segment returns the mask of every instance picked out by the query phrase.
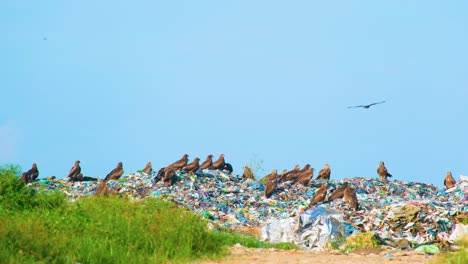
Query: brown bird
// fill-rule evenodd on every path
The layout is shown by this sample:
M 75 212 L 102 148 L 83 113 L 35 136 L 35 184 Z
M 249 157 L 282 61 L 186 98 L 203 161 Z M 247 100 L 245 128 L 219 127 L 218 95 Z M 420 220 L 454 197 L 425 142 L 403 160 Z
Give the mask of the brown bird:
M 166 187 L 170 187 L 175 179 L 176 172 L 175 170 L 166 168 L 165 173 L 163 180 L 164 183 Z
M 38 164 L 34 163 L 32 164 L 32 168 L 26 172 L 26 176 L 28 180 L 28 182 L 36 180 L 39 175 L 39 171 L 38 170 L 37 165 Z
M 389 173 L 388 172 L 383 161 L 380 161 L 380 164 L 377 170 L 379 177 L 380 180 L 387 180 L 387 177 L 391 177 L 393 176 Z
M 119 162 L 116 168 L 115 168 L 105 177 L 104 181 L 113 180 L 117 180 L 122 176 L 124 171 L 123 168 L 122 162 Z
M 356 211 L 357 209 L 358 211 L 358 202 L 356 192 L 356 190 L 350 186 L 349 186 L 345 189 L 344 194 L 344 200 L 348 203 L 350 207 Z
M 248 166 L 244 166 L 243 178 L 244 177 L 246 179 L 251 179 L 255 180 L 255 177 L 250 167 Z
M 325 164 L 324 168 L 321 170 L 320 171 L 318 177 L 315 179 L 319 180 L 317 179 L 322 179 L 329 180 L 330 178 L 331 173 L 330 169 L 329 164 Z
M 182 168 L 182 172 L 187 173 L 194 174 L 199 168 L 199 162 L 200 160 L 197 156 L 192 162 L 188 164 L 184 167 Z
M 212 167 L 213 170 L 220 169 L 224 168 L 225 162 L 224 158 L 224 154 L 221 154 L 217 161 L 213 162 Z
M 314 169 L 309 166 L 311 165 L 307 164 L 306 167 L 308 167 L 300 172 L 296 182 L 305 186 L 309 186 L 308 185 L 313 177 L 313 175 Z
M 455 186 L 456 182 L 452 175 L 453 174 L 449 171 L 448 171 L 444 180 L 444 184 L 447 189 L 449 189 Z
M 152 165 L 151 160 L 150 163 L 149 161 L 143 170 L 143 173 L 147 174 L 151 174 L 153 170 L 152 167 Z
M 186 154 L 184 154 L 182 158 L 179 160 L 173 163 L 166 167 L 166 169 L 171 168 L 171 169 L 176 171 L 181 169 L 185 166 L 187 165 L 188 159 L 188 155 Z
M 21 177 L 20 177 L 19 181 L 23 183 L 27 183 L 28 182 L 27 173 L 25 172 L 23 172 Z
M 282 176 L 281 182 L 289 181 L 293 181 L 294 182 L 300 169 L 300 165 L 298 163 L 294 168 L 294 169 L 288 172 Z
M 81 162 L 78 160 L 76 160 L 73 167 L 71 169 L 67 177 L 67 178 L 72 179 L 78 178 L 77 177 L 81 172 L 81 168 L 79 164 Z
M 160 169 L 156 175 L 154 179 L 155 179 L 155 182 L 157 182 L 163 179 L 165 175 L 165 169 L 164 167 Z
M 327 193 L 327 182 L 323 182 L 322 181 L 321 186 L 315 194 L 311 199 L 311 201 L 306 209 L 307 210 L 311 208 L 315 205 L 324 201 Z
M 343 198 L 344 196 L 344 192 L 345 190 L 348 186 L 348 182 L 344 182 L 341 187 L 338 188 L 329 196 L 328 200 L 331 201 L 336 199 Z
M 211 169 L 213 163 L 212 158 L 213 160 L 213 155 L 209 154 L 211 155 L 208 155 L 206 159 L 199 167 L 199 169 Z
M 275 168 L 271 173 L 264 177 L 267 178 L 267 182 L 265 191 L 265 195 L 267 198 L 270 197 L 273 192 L 276 188 L 277 184 L 277 171 Z

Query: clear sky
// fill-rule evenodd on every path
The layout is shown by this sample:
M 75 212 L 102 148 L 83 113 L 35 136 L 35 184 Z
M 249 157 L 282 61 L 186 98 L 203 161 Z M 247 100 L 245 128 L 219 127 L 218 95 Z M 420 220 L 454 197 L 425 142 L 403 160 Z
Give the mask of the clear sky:
M 440 187 L 447 171 L 451 170 L 455 178 L 468 174 L 468 1 L 142 1 L 38 1 L 8 0 L 0 2 L 0 29 L 2 33 L 0 44 L 0 163 L 19 164 L 25 171 L 36 161 L 42 178 L 49 176 L 66 177 L 75 160 L 80 159 L 83 175 L 104 177 L 121 160 L 126 172 L 136 172 L 151 160 L 155 169 L 179 159 L 185 153 L 204 160 L 208 154 L 224 154 L 236 173 L 242 173 L 242 167 L 254 160 L 262 160 L 265 174 L 276 168 L 280 171 L 308 163 L 315 167 L 315 176 L 325 163 L 330 163 L 333 179 L 358 176 L 375 177 L 379 161 L 383 160 L 394 179 L 432 183 Z M 367 109 L 346 107 L 383 101 L 387 102 Z

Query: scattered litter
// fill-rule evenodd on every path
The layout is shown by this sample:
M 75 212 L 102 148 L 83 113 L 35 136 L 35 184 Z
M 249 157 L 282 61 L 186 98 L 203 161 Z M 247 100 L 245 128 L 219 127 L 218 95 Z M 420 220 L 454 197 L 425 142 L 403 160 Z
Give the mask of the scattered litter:
M 265 185 L 252 179 L 247 179 L 242 176 L 217 170 L 203 169 L 194 176 L 176 171 L 175 182 L 172 186 L 165 186 L 163 182 L 156 182 L 155 175 L 138 172 L 125 175 L 118 180 L 108 180 L 107 185 L 111 193 L 130 197 L 137 200 L 149 197 L 156 197 L 174 202 L 187 208 L 209 220 L 210 226 L 228 228 L 235 230 L 246 227 L 261 229 L 261 239 L 270 241 L 293 242 L 306 249 L 321 250 L 327 243 L 361 233 L 371 232 L 377 235 L 382 244 L 401 249 L 420 246 L 418 250 L 429 251 L 435 248 L 427 245 L 445 239 L 450 242 L 468 233 L 466 226 L 458 224 L 458 216 L 468 214 L 468 177 L 462 176 L 453 189 L 447 190 L 423 183 L 395 181 L 384 182 L 377 179 L 355 178 L 329 181 L 327 195 L 346 182 L 356 190 L 359 203 L 358 211 L 352 210 L 343 199 L 328 201 L 304 211 L 323 180 L 313 180 L 306 186 L 289 182 L 281 182 L 269 198 L 264 197 Z M 70 202 L 85 196 L 94 195 L 102 181 L 81 181 L 73 182 L 65 180 L 42 180 L 33 182 L 28 185 L 47 190 L 61 190 L 69 196 Z

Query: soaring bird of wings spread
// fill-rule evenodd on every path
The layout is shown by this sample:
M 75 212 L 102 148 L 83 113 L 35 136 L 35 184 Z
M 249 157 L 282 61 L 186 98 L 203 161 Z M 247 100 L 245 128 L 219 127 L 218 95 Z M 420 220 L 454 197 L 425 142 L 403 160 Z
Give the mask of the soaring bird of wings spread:
M 362 108 L 369 109 L 371 106 L 384 103 L 387 101 L 380 101 L 382 102 L 377 102 L 366 105 L 349 106 L 347 107 L 349 108 L 360 108 L 360 107 Z

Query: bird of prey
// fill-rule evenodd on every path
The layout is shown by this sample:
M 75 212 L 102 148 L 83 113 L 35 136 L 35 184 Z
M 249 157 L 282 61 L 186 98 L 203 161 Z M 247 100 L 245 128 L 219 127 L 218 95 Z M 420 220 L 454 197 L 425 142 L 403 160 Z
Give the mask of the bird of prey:
M 233 169 L 232 165 L 229 163 L 225 163 L 223 168 L 222 170 L 223 172 L 232 173 Z
M 366 105 L 349 106 L 347 107 L 350 108 L 362 108 L 369 109 L 371 106 L 384 103 L 387 101 L 380 101 L 382 102 L 377 102 Z
M 276 188 L 277 184 L 277 171 L 275 168 L 271 173 L 264 177 L 268 180 L 267 181 L 265 192 L 265 197 L 270 197 L 273 192 Z
M 191 174 L 195 173 L 199 168 L 199 162 L 200 160 L 197 156 L 192 162 L 188 164 L 184 167 L 183 167 L 181 171 L 187 173 L 187 172 Z
M 348 182 L 344 182 L 341 187 L 338 188 L 329 196 L 328 200 L 331 201 L 336 199 L 343 198 L 344 196 L 344 192 L 345 190 L 348 186 Z
M 164 167 L 160 169 L 156 175 L 154 179 L 155 181 L 156 182 L 157 182 L 163 179 L 165 175 L 165 167 Z
M 355 189 L 350 186 L 349 186 L 345 189 L 344 194 L 344 200 L 348 203 L 350 207 L 356 211 L 358 208 L 358 202 L 356 193 Z
M 113 191 L 107 184 L 107 180 L 103 180 L 98 186 L 95 193 L 95 196 L 106 195 L 113 193 Z
M 106 176 L 104 181 L 113 180 L 117 180 L 122 176 L 124 171 L 123 168 L 122 162 L 118 162 L 118 164 L 116 168 L 115 168 Z
M 393 176 L 389 173 L 388 172 L 383 161 L 380 161 L 380 164 L 377 170 L 378 176 L 379 174 L 379 179 L 385 181 L 387 180 L 387 177 L 391 177 Z
M 311 200 L 307 208 L 305 209 L 307 210 L 311 208 L 315 205 L 324 201 L 327 193 L 327 182 L 323 182 L 322 181 L 321 186 L 319 189 L 311 199 Z
M 300 165 L 298 163 L 294 168 L 294 169 L 290 171 L 283 175 L 281 182 L 289 181 L 293 181 L 294 182 L 297 177 L 297 175 L 300 169 Z
M 20 177 L 19 181 L 23 183 L 27 183 L 28 182 L 27 173 L 25 172 L 23 172 L 21 177 Z
M 225 164 L 224 155 L 225 154 L 221 154 L 219 158 L 214 163 L 213 161 L 212 168 L 214 170 L 219 169 L 223 169 Z
M 449 171 L 448 171 L 444 180 L 444 184 L 447 189 L 449 189 L 455 186 L 456 182 L 452 175 L 453 174 Z
M 163 178 L 164 185 L 167 187 L 171 186 L 174 180 L 175 180 L 176 172 L 175 170 L 170 168 L 166 168 L 165 170 L 165 174 Z
M 67 177 L 69 179 L 73 179 L 77 178 L 77 177 L 81 172 L 81 168 L 79 164 L 81 162 L 78 160 L 76 160 L 73 167 L 71 169 Z
M 186 154 L 184 154 L 182 158 L 179 160 L 167 166 L 166 169 L 170 169 L 168 168 L 175 170 L 175 171 L 180 170 L 185 166 L 187 165 L 188 159 L 188 155 Z
M 211 155 L 208 155 L 206 159 L 199 167 L 199 169 L 211 169 L 213 162 L 212 160 L 213 156 L 213 155 L 209 154 Z
M 244 166 L 243 178 L 244 177 L 246 179 L 251 179 L 255 180 L 255 176 L 254 176 L 252 171 L 250 167 L 248 166 Z
M 147 174 L 151 174 L 153 170 L 152 167 L 152 165 L 151 160 L 150 163 L 149 161 L 143 170 L 144 173 Z
M 284 181 L 286 176 L 285 176 L 288 172 L 287 168 L 286 170 L 285 168 L 278 176 L 278 182 L 280 183 Z
M 32 164 L 32 168 L 26 172 L 26 176 L 28 180 L 28 182 L 36 180 L 39 175 L 39 171 L 38 170 L 37 165 L 38 164 L 34 163 Z
M 305 186 L 309 186 L 308 185 L 313 177 L 313 175 L 314 169 L 309 166 L 311 165 L 307 164 L 305 168 L 301 171 L 300 170 L 299 175 L 296 182 Z
M 331 173 L 330 169 L 329 164 L 325 164 L 325 165 L 322 170 L 320 170 L 318 177 L 315 179 L 319 180 L 317 179 L 322 179 L 329 180 L 330 178 Z

